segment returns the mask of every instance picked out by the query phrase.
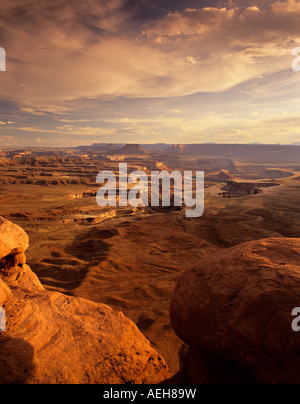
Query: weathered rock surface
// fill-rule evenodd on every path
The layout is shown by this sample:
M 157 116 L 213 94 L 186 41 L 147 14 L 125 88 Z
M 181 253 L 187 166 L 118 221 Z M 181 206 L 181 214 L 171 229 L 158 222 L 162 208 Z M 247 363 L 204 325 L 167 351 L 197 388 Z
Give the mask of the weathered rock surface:
M 18 226 L 7 220 L 1 217 L 0 218 L 0 259 L 7 256 L 11 254 L 15 255 L 16 254 L 24 253 L 29 245 L 29 239 L 25 231 Z
M 123 383 L 157 383 L 168 378 L 168 370 L 164 360 L 151 346 L 135 325 L 121 313 L 113 310 L 106 305 L 93 303 L 84 299 L 68 296 L 55 292 L 46 291 L 36 276 L 26 264 L 0 270 L 0 305 L 5 308 L 7 321 L 6 334 L 0 337 L 0 383 L 86 383 L 110 384 Z M 12 228 L 15 234 L 23 234 L 16 226 L 6 226 L 7 229 Z
M 300 239 L 266 239 L 247 243 L 215 253 L 200 261 L 183 275 L 178 282 L 170 310 L 172 324 L 177 335 L 191 347 L 184 363 L 184 369 L 190 380 L 195 383 L 222 382 L 295 383 L 300 383 L 300 336 L 292 330 L 291 325 L 294 318 L 291 315 L 293 308 L 300 306 Z

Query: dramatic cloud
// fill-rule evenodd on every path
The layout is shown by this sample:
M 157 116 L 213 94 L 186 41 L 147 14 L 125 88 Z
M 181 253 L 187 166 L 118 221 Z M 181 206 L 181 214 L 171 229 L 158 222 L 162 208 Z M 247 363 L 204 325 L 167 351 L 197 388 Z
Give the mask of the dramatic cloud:
M 265 124 L 261 113 L 270 120 L 270 110 L 282 114 L 287 111 L 294 116 L 299 100 L 297 88 L 300 77 L 291 70 L 292 48 L 300 45 L 300 3 L 294 0 L 280 1 L 258 1 L 168 0 L 55 0 L 51 2 L 44 0 L 3 0 L 0 5 L 0 45 L 7 51 L 7 72 L 0 74 L 0 99 L 5 107 L 0 129 L 19 134 L 29 140 L 30 132 L 35 133 L 33 140 L 41 144 L 45 134 L 64 134 L 74 140 L 89 136 L 91 141 L 111 136 L 112 139 L 128 138 L 143 141 L 174 137 L 181 142 L 200 140 L 213 136 L 233 141 L 239 136 L 242 142 L 257 134 L 271 140 L 269 126 Z M 194 94 L 210 94 L 212 98 L 199 97 L 196 106 L 189 99 Z M 251 124 L 245 122 L 243 114 L 249 110 L 252 115 Z M 72 125 L 62 125 L 60 120 L 72 121 Z M 206 111 L 206 115 L 195 113 L 194 109 Z M 262 134 L 261 127 L 266 127 L 267 135 Z M 293 128 L 291 138 L 296 136 Z M 254 134 L 245 134 L 250 129 Z
M 169 13 L 167 16 L 155 23 L 146 31 L 149 36 L 155 36 L 162 38 L 180 36 L 199 36 L 203 39 L 217 38 L 222 39 L 222 43 L 226 42 L 230 44 L 235 43 L 239 43 L 252 45 L 254 40 L 255 43 L 263 43 L 272 42 L 277 39 L 285 40 L 289 38 L 298 38 L 300 33 L 300 28 L 298 23 L 300 15 L 300 4 L 294 0 L 289 0 L 286 2 L 276 2 L 270 5 L 269 9 L 260 9 L 258 6 L 254 5 L 242 9 L 238 7 L 228 8 L 224 7 L 222 8 L 206 7 L 201 9 L 187 9 L 182 12 Z

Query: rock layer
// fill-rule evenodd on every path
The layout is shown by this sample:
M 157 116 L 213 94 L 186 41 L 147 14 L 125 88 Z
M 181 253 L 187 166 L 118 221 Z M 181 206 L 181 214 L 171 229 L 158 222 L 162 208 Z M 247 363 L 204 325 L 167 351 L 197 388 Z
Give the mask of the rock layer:
M 168 369 L 163 359 L 150 345 L 149 341 L 142 335 L 134 324 L 121 313 L 113 310 L 106 305 L 93 303 L 84 299 L 68 296 L 55 292 L 49 292 L 44 289 L 37 277 L 22 259 L 18 266 L 0 270 L 0 304 L 5 308 L 7 320 L 7 333 L 0 338 L 0 383 L 100 383 L 157 383 L 168 378 Z M 14 241 L 10 240 L 10 252 L 25 250 L 24 235 L 22 230 L 1 218 L 1 223 L 8 229 L 13 229 Z M 9 232 L 5 237 L 9 240 Z M 5 255 L 8 250 L 3 250 Z
M 200 261 L 183 275 L 178 282 L 170 309 L 172 325 L 178 336 L 191 347 L 185 361 L 184 368 L 190 379 L 196 383 L 236 381 L 267 383 L 300 383 L 300 353 L 299 334 L 293 332 L 291 325 L 293 320 L 291 315 L 293 308 L 300 306 L 300 239 L 265 239 L 247 243 L 215 253 Z

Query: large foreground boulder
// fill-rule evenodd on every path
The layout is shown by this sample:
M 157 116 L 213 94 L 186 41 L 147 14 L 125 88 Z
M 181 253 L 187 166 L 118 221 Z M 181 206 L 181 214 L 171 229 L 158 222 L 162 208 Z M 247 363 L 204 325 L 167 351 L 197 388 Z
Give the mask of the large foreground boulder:
M 121 313 L 113 310 L 106 305 L 93 303 L 84 299 L 68 296 L 55 292 L 46 291 L 36 276 L 26 264 L 0 269 L 0 306 L 5 307 L 7 322 L 5 334 L 0 335 L 0 383 L 44 383 L 48 384 L 69 383 L 96 383 L 100 384 L 139 383 L 157 383 L 168 378 L 168 371 L 165 361 L 151 346 L 135 325 Z
M 189 379 L 195 383 L 222 382 L 296 383 L 300 383 L 300 334 L 293 331 L 291 325 L 294 318 L 291 314 L 293 309 L 300 306 L 300 239 L 266 239 L 247 243 L 215 253 L 203 259 L 182 275 L 178 283 L 170 308 L 171 322 L 176 333 L 190 347 L 183 368 Z
M 0 259 L 1 259 L 9 255 L 14 255 L 24 253 L 27 249 L 29 245 L 29 240 L 28 236 L 23 229 L 0 216 Z

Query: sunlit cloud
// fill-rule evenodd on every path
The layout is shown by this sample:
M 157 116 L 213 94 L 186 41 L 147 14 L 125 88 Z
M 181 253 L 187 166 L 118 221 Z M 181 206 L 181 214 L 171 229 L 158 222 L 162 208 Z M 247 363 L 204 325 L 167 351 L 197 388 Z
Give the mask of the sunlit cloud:
M 5 115 L 0 117 L 0 131 L 8 130 L 21 139 L 24 133 L 32 136 L 32 144 L 39 144 L 48 135 L 62 135 L 74 141 L 84 137 L 122 141 L 134 139 L 139 142 L 149 142 L 155 138 L 169 141 L 172 137 L 180 142 L 218 140 L 247 142 L 252 139 L 272 143 L 274 130 L 280 141 L 293 141 L 298 134 L 292 124 L 288 126 L 288 118 L 296 115 L 300 104 L 300 76 L 291 71 L 292 49 L 300 44 L 300 3 L 294 0 L 280 1 L 204 1 L 196 8 L 196 2 L 175 0 L 173 9 L 167 9 L 164 2 L 154 1 L 153 15 L 141 12 L 144 2 L 136 3 L 123 0 L 94 0 L 82 1 L 55 0 L 50 3 L 45 0 L 2 0 L 0 7 L 0 30 L 4 48 L 7 52 L 7 72 L 0 75 L 0 100 L 6 103 Z M 268 124 L 273 117 L 282 118 L 275 129 Z

